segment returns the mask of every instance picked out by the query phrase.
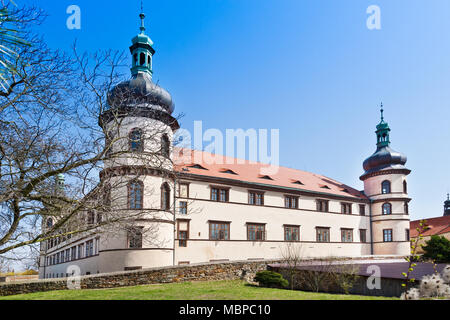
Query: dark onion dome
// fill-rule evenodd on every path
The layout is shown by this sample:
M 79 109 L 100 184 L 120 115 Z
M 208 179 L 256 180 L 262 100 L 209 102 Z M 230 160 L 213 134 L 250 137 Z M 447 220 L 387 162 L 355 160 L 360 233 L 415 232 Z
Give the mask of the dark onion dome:
M 113 108 L 121 108 L 136 105 L 147 108 L 151 108 L 156 110 L 160 110 L 172 114 L 174 110 L 174 104 L 171 95 L 164 89 L 153 83 L 149 74 L 144 72 L 139 72 L 130 79 L 119 84 L 109 92 L 107 101 L 109 106 Z
M 152 46 L 153 42 L 145 33 L 144 20 L 145 16 L 142 12 L 140 15 L 141 21 L 140 33 L 132 39 L 132 44 L 130 50 L 132 57 L 131 79 L 120 83 L 109 92 L 107 97 L 108 109 L 101 114 L 99 121 L 101 127 L 106 123 L 117 117 L 135 116 L 155 119 L 163 122 L 170 126 L 175 132 L 179 127 L 178 121 L 170 115 L 174 112 L 174 104 L 171 96 L 167 91 L 156 84 L 152 80 L 152 61 L 155 51 Z
M 389 134 L 390 130 L 388 123 L 385 122 L 383 116 L 383 109 L 381 109 L 381 122 L 377 125 L 376 135 L 377 133 L 377 149 L 374 154 L 367 158 L 363 163 L 364 174 L 359 178 L 362 180 L 374 173 L 389 170 L 400 170 L 409 175 L 410 170 L 405 167 L 408 158 L 405 155 L 390 148 Z
M 363 162 L 363 167 L 366 174 L 385 169 L 406 169 L 405 165 L 407 161 L 407 157 L 403 154 L 399 152 L 395 151 L 388 146 L 385 147 L 379 148 L 378 147 L 377 151 Z

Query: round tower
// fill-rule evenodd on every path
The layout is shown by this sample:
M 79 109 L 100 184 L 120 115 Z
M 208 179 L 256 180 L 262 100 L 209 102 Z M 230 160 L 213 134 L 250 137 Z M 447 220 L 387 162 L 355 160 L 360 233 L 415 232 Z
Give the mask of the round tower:
M 173 165 L 171 161 L 173 133 L 180 127 L 173 115 L 174 105 L 170 94 L 164 89 L 152 82 L 152 61 L 155 53 L 153 42 L 145 32 L 144 20 L 146 15 L 140 13 L 140 33 L 132 39 L 132 44 L 129 49 L 132 57 L 131 79 L 118 84 L 109 92 L 107 101 L 110 108 L 100 115 L 99 124 L 105 133 L 109 157 L 104 163 L 104 169 L 99 176 L 110 188 L 112 205 L 124 214 L 138 218 L 118 232 L 115 240 L 102 241 L 100 251 L 100 269 L 104 272 L 123 268 L 126 270 L 169 265 L 173 263 L 174 237 L 174 218 L 172 210 L 173 196 L 173 182 L 172 177 Z
M 376 126 L 377 146 L 375 153 L 365 160 L 363 166 L 365 172 L 360 178 L 364 183 L 364 192 L 371 202 L 371 218 L 373 250 L 372 254 L 377 255 L 410 255 L 409 228 L 410 222 L 408 204 L 411 199 L 408 197 L 407 182 L 406 177 L 411 171 L 405 167 L 407 159 L 406 156 L 390 148 L 390 140 L 389 136 L 390 130 L 388 123 L 384 121 L 383 112 L 383 105 L 381 105 L 381 122 Z

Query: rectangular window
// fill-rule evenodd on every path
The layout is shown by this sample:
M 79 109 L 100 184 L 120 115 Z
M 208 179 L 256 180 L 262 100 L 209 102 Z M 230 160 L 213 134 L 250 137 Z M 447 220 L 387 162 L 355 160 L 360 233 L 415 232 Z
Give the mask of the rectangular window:
M 353 242 L 353 229 L 341 229 L 341 242 Z
M 316 200 L 316 205 L 317 211 L 322 212 L 328 212 L 329 210 L 329 201 L 325 200 Z
M 229 189 L 219 188 L 212 187 L 211 190 L 211 200 L 221 202 L 228 202 L 229 196 Z
M 189 184 L 188 184 L 183 183 L 179 184 L 179 197 L 184 198 L 189 198 Z
M 86 242 L 86 257 L 94 256 L 93 255 L 93 244 L 94 246 L 93 240 L 91 240 Z
M 392 229 L 384 229 L 383 232 L 383 241 L 386 242 L 392 242 L 393 240 L 393 233 Z
M 359 230 L 360 234 L 360 242 L 365 243 L 367 242 L 366 235 L 366 229 L 361 229 Z
M 66 262 L 70 261 L 70 249 L 66 249 L 65 254 L 65 260 Z
M 128 247 L 131 248 L 142 248 L 142 235 L 143 227 L 132 227 L 134 228 L 129 228 L 127 237 L 128 239 Z
M 230 223 L 228 222 L 210 222 L 210 226 L 209 231 L 210 231 L 209 238 L 211 240 L 229 240 L 230 238 Z
M 318 227 L 316 229 L 316 238 L 317 242 L 330 242 L 330 228 Z
M 179 247 L 187 247 L 187 241 L 186 241 L 188 237 L 187 235 L 187 231 L 179 231 Z
M 288 208 L 297 209 L 298 207 L 298 197 L 294 196 L 285 196 L 285 207 Z
M 60 255 L 60 262 L 63 263 L 65 262 L 64 257 L 65 259 L 64 255 L 64 251 L 61 252 L 57 254 Z
M 344 214 L 352 214 L 352 204 L 350 203 L 341 203 L 341 213 Z
M 265 225 L 263 224 L 247 224 L 247 240 L 256 241 L 264 241 L 265 239 Z
M 406 241 L 410 241 L 410 230 L 409 229 L 405 229 L 405 239 Z
M 365 205 L 359 205 L 359 213 L 361 216 L 365 216 Z
M 187 239 L 189 239 L 189 226 L 190 222 L 189 220 L 181 219 L 177 219 L 177 228 L 179 243 L 179 247 L 187 247 Z
M 300 239 L 300 227 L 298 226 L 289 226 L 285 225 L 284 228 L 284 240 L 287 241 L 299 241 Z
M 186 215 L 187 213 L 187 203 L 188 205 L 187 201 L 180 201 L 179 204 L 179 214 L 181 214 Z
M 69 250 L 71 250 L 71 258 L 72 262 L 74 260 L 76 260 L 76 247 L 73 247 Z
M 264 205 L 264 194 L 263 192 L 249 191 L 248 203 L 252 205 L 256 205 L 260 206 Z

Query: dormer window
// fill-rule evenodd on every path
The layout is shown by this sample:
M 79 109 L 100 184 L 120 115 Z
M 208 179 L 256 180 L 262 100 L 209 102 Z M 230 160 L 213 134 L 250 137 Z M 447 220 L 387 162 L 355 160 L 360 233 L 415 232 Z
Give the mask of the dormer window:
M 326 185 L 320 185 L 320 188 L 327 189 L 331 189 Z
M 259 176 L 260 179 L 273 180 L 270 176 L 266 175 L 262 175 L 264 176 Z
M 190 168 L 205 170 L 209 170 L 204 167 L 198 164 L 194 164 L 187 167 Z
M 301 181 L 297 180 L 293 180 L 292 182 L 293 184 L 304 185 Z
M 229 169 L 223 169 L 219 172 L 222 173 L 230 174 L 237 175 L 237 173 Z

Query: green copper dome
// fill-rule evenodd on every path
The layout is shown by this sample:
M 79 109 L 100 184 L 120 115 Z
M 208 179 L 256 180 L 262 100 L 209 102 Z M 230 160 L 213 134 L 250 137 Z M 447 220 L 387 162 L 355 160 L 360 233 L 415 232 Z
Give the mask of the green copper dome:
M 132 65 L 131 72 L 133 76 L 134 76 L 141 72 L 147 73 L 151 76 L 153 72 L 152 69 L 152 59 L 155 52 L 153 48 L 153 42 L 148 35 L 145 34 L 145 28 L 144 24 L 145 14 L 141 12 L 140 16 L 141 22 L 140 33 L 132 39 L 132 46 L 129 48 L 132 55 Z

